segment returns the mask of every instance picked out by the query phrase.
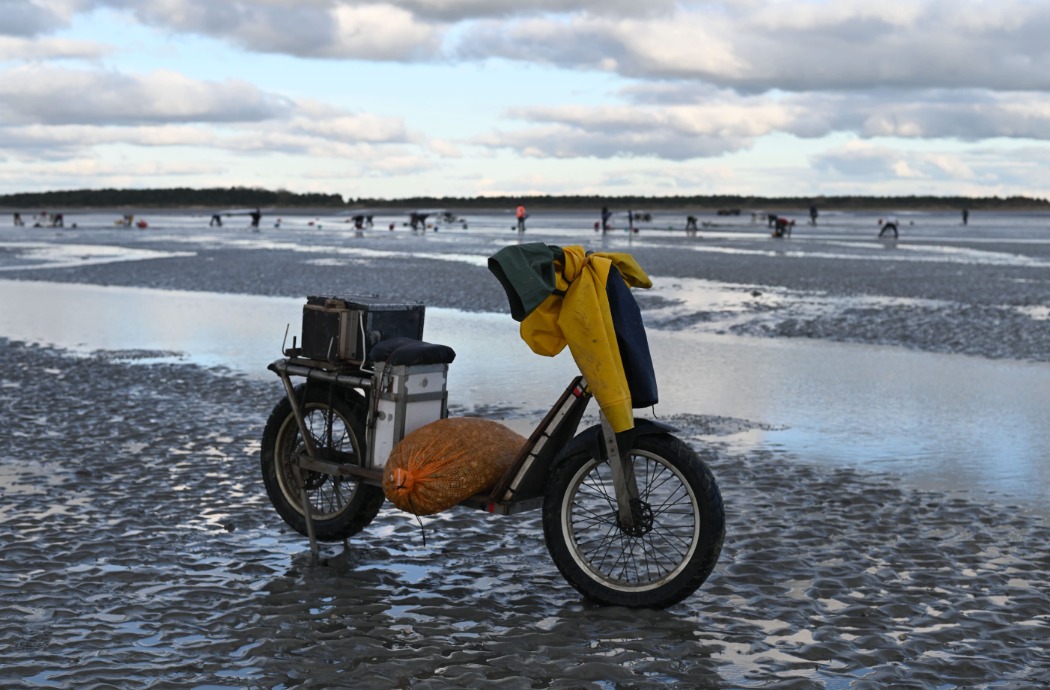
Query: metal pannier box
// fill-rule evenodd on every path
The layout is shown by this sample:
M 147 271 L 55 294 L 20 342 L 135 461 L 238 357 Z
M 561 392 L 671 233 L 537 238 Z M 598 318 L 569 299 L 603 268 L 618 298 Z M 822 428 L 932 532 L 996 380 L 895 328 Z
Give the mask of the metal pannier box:
M 372 468 L 377 469 L 384 468 L 394 447 L 404 436 L 425 425 L 447 416 L 447 386 L 448 364 L 407 365 L 390 365 L 384 362 L 377 362 L 375 375 L 376 385 L 371 389 L 376 422 L 369 431 L 369 449 L 372 456 Z
M 374 297 L 356 296 L 347 297 L 309 296 L 303 310 L 301 353 L 303 357 L 323 361 L 362 364 L 368 361 L 368 349 L 381 340 L 396 337 L 422 338 L 425 307 L 421 304 L 392 303 Z

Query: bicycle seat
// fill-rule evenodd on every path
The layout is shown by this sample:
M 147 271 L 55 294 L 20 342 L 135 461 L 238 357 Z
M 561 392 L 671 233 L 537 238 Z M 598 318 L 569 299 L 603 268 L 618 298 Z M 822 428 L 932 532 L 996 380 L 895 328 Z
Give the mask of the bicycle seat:
M 396 337 L 380 341 L 374 345 L 368 354 L 374 362 L 385 362 L 389 365 L 414 365 L 437 364 L 449 364 L 455 359 L 455 351 L 447 345 L 433 344 L 407 337 Z

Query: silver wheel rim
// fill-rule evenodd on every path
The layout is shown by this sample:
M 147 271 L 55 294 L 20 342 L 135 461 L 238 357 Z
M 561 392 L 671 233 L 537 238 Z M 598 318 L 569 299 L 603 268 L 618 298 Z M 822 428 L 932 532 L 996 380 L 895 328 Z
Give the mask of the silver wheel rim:
M 589 577 L 614 590 L 626 592 L 650 591 L 670 582 L 684 571 L 698 548 L 700 533 L 699 505 L 694 491 L 681 472 L 663 458 L 641 450 L 634 450 L 631 454 L 641 499 L 650 505 L 653 516 L 653 528 L 640 536 L 631 536 L 619 528 L 610 466 L 607 462 L 591 459 L 579 469 L 570 482 L 562 503 L 561 516 L 562 530 L 573 560 Z

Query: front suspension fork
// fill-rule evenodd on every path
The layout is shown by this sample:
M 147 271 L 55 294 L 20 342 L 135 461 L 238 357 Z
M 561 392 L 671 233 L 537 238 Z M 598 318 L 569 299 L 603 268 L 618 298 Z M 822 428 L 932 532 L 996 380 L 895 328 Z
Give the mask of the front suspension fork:
M 629 533 L 636 532 L 636 511 L 632 508 L 639 504 L 639 494 L 634 469 L 634 464 L 630 459 L 630 433 L 616 435 L 603 411 L 600 415 L 604 445 L 612 473 L 619 523 L 622 530 Z

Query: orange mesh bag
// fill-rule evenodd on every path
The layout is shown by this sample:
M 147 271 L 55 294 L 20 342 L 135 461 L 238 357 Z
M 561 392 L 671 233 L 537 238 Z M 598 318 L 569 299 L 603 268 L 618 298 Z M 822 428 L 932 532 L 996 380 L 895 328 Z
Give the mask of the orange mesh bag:
M 527 440 L 498 422 L 474 417 L 445 418 L 425 425 L 405 436 L 392 450 L 384 471 L 383 487 L 386 497 L 399 509 L 419 515 L 430 515 L 451 507 L 471 496 L 491 488 L 505 472 Z

